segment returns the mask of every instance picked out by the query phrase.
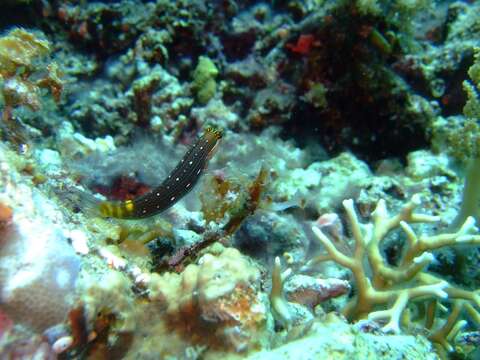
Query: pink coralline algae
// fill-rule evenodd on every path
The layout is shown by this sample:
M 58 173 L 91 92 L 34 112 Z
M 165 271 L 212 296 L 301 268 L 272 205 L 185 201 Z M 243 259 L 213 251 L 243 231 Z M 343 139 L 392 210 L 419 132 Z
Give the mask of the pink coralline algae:
M 304 34 L 300 35 L 296 43 L 294 44 L 286 44 L 286 47 L 293 52 L 302 55 L 307 55 L 311 52 L 312 47 L 316 45 L 314 36 L 310 34 Z

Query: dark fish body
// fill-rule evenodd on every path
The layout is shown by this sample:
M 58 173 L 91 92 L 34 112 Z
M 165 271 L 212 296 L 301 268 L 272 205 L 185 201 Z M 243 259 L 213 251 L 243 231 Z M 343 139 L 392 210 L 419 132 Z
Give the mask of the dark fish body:
M 152 216 L 161 212 L 172 206 L 190 191 L 198 181 L 206 167 L 222 135 L 220 131 L 208 127 L 204 133 L 188 151 L 174 169 L 160 185 L 150 192 L 132 200 L 122 201 L 101 201 L 98 205 L 100 214 L 105 217 L 110 217 L 126 219 L 138 219 Z

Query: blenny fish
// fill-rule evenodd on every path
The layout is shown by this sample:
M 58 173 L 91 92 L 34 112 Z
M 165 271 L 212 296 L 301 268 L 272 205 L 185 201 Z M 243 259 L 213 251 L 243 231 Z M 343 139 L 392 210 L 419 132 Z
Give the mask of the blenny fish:
M 172 206 L 189 192 L 196 184 L 207 166 L 208 162 L 215 152 L 217 148 L 222 135 L 220 130 L 208 127 L 204 132 L 187 152 L 174 169 L 160 185 L 151 191 L 132 200 L 122 201 L 103 201 L 89 194 L 78 190 L 74 191 L 78 197 L 80 204 L 76 204 L 82 209 L 87 208 L 94 211 L 98 216 L 125 219 L 137 219 L 149 217 L 157 214 L 167 209 Z

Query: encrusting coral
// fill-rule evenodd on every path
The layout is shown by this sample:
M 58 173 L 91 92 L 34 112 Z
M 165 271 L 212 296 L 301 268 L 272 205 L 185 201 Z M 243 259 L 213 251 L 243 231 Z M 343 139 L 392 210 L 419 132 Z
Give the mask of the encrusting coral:
M 207 253 L 198 260 L 198 264 L 189 264 L 181 274 L 167 272 L 161 275 L 152 274 L 149 284 L 149 298 L 157 304 L 164 307 L 170 323 L 179 329 L 193 342 L 209 342 L 213 347 L 217 346 L 233 349 L 238 352 L 246 351 L 259 346 L 266 338 L 267 311 L 259 289 L 260 274 L 257 268 L 244 256 L 238 250 L 231 248 L 225 249 L 220 245 L 218 255 Z
M 0 311 L 8 316 L 16 323 L 22 323 L 26 329 L 40 332 L 64 320 L 73 301 L 73 294 L 80 271 L 81 261 L 68 242 L 68 229 L 61 226 L 63 218 L 53 202 L 26 180 L 20 180 L 19 167 L 23 158 L 9 150 L 1 143 L 0 148 L 0 289 Z
M 451 352 L 452 348 L 448 342 L 465 323 L 459 319 L 463 309 L 475 323 L 480 324 L 480 292 L 464 290 L 453 285 L 437 276 L 427 272 L 425 268 L 434 261 L 433 250 L 458 244 L 467 244 L 476 245 L 480 244 L 480 235 L 472 235 L 476 229 L 473 218 L 469 217 L 457 232 L 428 236 L 418 236 L 408 223 L 430 223 L 438 221 L 439 217 L 415 213 L 414 209 L 420 205 L 420 196 L 413 196 L 411 200 L 405 204 L 399 213 L 389 217 L 384 199 L 380 200 L 372 214 L 372 224 L 362 224 L 358 219 L 352 199 L 343 202 L 355 246 L 353 257 L 345 255 L 337 249 L 331 239 L 315 226 L 312 229 L 318 239 L 326 248 L 328 255 L 322 255 L 310 261 L 310 266 L 321 261 L 331 260 L 351 270 L 356 284 L 356 294 L 342 311 L 351 321 L 367 317 L 372 320 L 388 320 L 382 330 L 399 333 L 401 324 L 408 324 L 408 306 L 413 300 L 429 299 L 425 313 L 425 327 L 431 331 L 429 339 Z M 381 251 L 382 242 L 390 232 L 400 227 L 406 235 L 406 243 L 398 264 L 392 266 L 386 262 Z M 436 328 L 434 323 L 436 316 L 435 308 L 438 302 L 447 299 L 453 301 L 452 310 L 446 322 Z

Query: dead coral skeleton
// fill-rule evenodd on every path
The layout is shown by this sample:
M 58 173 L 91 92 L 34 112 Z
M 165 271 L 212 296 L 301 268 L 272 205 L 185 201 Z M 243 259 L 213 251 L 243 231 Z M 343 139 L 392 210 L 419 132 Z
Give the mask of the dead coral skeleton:
M 420 197 L 416 194 L 394 217 L 388 214 L 385 201 L 380 200 L 371 215 L 373 221 L 369 224 L 362 224 L 358 219 L 352 199 L 342 201 L 355 245 L 353 256 L 347 256 L 338 250 L 330 239 L 316 225 L 312 229 L 329 254 L 310 260 L 310 264 L 331 260 L 351 270 L 356 284 L 356 294 L 343 310 L 344 315 L 351 320 L 357 320 L 366 317 L 371 320 L 387 320 L 383 330 L 398 333 L 401 325 L 406 323 L 408 305 L 414 300 L 427 299 L 425 311 L 425 327 L 431 331 L 429 339 L 451 352 L 452 348 L 449 342 L 465 323 L 459 319 L 464 310 L 476 324 L 480 324 L 480 291 L 468 291 L 455 286 L 435 275 L 424 270 L 434 259 L 433 250 L 458 244 L 480 245 L 480 237 L 473 218 L 469 217 L 457 232 L 428 236 L 418 236 L 409 224 L 418 223 L 430 223 L 439 221 L 439 217 L 415 213 L 414 209 L 420 205 Z M 387 263 L 382 255 L 381 246 L 382 242 L 389 233 L 400 227 L 407 237 L 403 253 L 397 265 L 393 266 Z M 434 320 L 439 320 L 435 310 L 439 301 L 450 300 L 452 304 L 452 309 L 448 318 L 439 327 Z

